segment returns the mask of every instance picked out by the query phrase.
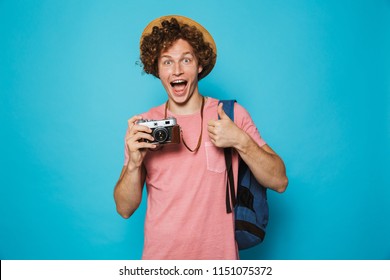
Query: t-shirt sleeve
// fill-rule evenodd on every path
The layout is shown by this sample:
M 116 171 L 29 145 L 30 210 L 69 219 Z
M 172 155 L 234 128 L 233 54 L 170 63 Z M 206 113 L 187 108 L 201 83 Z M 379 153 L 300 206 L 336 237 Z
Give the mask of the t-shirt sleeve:
M 265 140 L 261 137 L 260 133 L 256 126 L 247 110 L 242 106 L 240 104 L 236 103 L 234 109 L 235 119 L 235 123 L 243 130 L 249 135 L 252 137 L 252 138 L 260 147 L 266 144 Z

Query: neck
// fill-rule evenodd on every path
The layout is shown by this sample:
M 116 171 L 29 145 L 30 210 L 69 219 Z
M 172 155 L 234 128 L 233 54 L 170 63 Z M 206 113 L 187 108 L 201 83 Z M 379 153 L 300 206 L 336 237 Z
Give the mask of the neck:
M 188 100 L 184 103 L 180 103 L 180 104 L 176 103 L 174 100 L 170 99 L 168 101 L 168 109 L 173 113 L 177 115 L 188 115 L 193 114 L 200 111 L 202 104 L 203 99 L 204 97 L 198 93 L 196 94 L 195 94 Z

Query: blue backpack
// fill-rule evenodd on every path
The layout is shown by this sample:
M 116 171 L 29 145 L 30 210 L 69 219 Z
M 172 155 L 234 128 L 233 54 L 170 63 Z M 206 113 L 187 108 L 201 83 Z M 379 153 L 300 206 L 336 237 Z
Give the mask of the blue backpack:
M 266 188 L 257 182 L 257 181 L 244 161 L 240 159 L 239 164 L 237 196 L 235 196 L 234 189 L 234 181 L 232 167 L 232 148 L 226 148 L 224 149 L 228 180 L 226 190 L 226 201 L 227 213 L 231 213 L 233 205 L 235 217 L 235 238 L 239 249 L 246 249 L 255 246 L 263 241 L 266 233 L 266 228 L 268 223 L 269 213 L 267 198 Z M 223 108 L 225 112 L 230 118 L 232 120 L 234 120 L 234 106 L 235 100 L 221 100 L 220 103 L 223 103 Z

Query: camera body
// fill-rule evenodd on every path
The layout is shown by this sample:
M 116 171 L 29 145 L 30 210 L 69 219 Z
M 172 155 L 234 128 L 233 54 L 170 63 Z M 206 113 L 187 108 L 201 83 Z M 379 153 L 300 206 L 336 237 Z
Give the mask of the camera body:
M 155 140 L 153 144 L 180 144 L 180 127 L 177 123 L 176 118 L 170 117 L 169 118 L 160 120 L 147 120 L 142 119 L 135 122 L 140 125 L 143 125 L 148 127 L 152 130 L 151 134 Z M 144 141 L 149 142 L 148 140 L 144 139 Z

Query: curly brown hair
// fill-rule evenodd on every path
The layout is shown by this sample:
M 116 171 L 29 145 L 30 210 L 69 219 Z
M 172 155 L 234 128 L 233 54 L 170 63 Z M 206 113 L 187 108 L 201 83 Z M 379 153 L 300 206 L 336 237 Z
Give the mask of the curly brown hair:
M 176 18 L 172 17 L 170 20 L 165 20 L 161 22 L 161 27 L 154 26 L 151 33 L 143 37 L 140 46 L 140 57 L 144 70 L 148 74 L 152 74 L 158 78 L 158 59 L 162 51 L 167 49 L 172 46 L 174 42 L 180 39 L 186 40 L 193 48 L 199 64 L 203 69 L 198 75 L 198 80 L 204 78 L 212 69 L 215 63 L 216 55 L 213 49 L 208 42 L 205 42 L 202 32 L 198 30 L 195 26 L 190 26 L 187 24 L 180 25 Z

